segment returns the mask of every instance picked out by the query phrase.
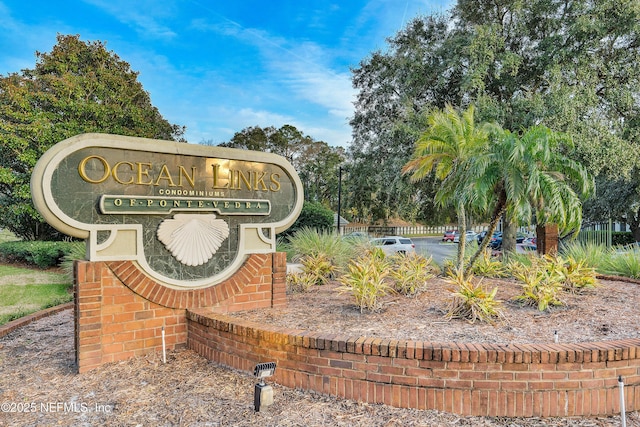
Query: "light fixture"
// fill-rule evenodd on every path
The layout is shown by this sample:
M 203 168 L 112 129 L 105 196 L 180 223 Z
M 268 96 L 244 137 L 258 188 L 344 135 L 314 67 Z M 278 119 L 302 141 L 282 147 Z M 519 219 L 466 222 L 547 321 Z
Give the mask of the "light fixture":
M 254 394 L 254 405 L 255 411 L 261 411 L 265 407 L 273 404 L 273 388 L 264 382 L 264 378 L 274 375 L 276 367 L 276 362 L 268 362 L 266 363 L 261 363 L 257 364 L 254 370 L 254 376 L 260 379 L 260 383 L 255 385 Z

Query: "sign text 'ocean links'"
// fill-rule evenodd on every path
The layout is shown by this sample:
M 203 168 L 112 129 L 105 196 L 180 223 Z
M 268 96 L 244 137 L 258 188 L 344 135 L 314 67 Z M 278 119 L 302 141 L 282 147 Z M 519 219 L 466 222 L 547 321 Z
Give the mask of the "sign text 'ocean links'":
M 34 204 L 46 221 L 61 232 L 77 238 L 86 239 L 88 260 L 93 261 L 134 261 L 146 275 L 165 286 L 176 289 L 201 289 L 221 283 L 234 275 L 245 263 L 249 255 L 273 253 L 277 250 L 277 235 L 290 227 L 301 211 L 304 198 L 302 181 L 287 158 L 271 153 L 104 134 L 81 134 L 59 142 L 44 153 L 35 166 L 32 174 L 31 187 Z
M 191 211 L 196 212 L 215 211 L 223 215 L 269 215 L 271 208 L 270 200 L 244 199 L 225 199 L 170 197 L 158 197 L 154 196 L 144 197 L 134 197 L 123 195 L 103 195 L 100 199 L 100 209 L 103 214 L 140 214 L 144 215 L 157 214 L 164 214 L 181 211 Z

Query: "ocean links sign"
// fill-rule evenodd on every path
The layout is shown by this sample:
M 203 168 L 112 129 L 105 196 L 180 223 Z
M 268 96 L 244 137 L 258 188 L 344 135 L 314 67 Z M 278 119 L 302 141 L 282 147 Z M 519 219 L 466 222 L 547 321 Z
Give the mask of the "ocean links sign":
M 47 151 L 34 167 L 31 183 L 32 196 L 37 209 L 51 225 L 62 232 L 88 241 L 88 258 L 93 261 L 134 260 L 151 277 L 169 287 L 177 289 L 192 289 L 210 286 L 230 277 L 242 264 L 249 253 L 274 253 L 276 246 L 276 233 L 286 230 L 299 215 L 303 201 L 302 184 L 291 164 L 281 156 L 268 153 L 102 134 L 83 134 L 62 141 Z

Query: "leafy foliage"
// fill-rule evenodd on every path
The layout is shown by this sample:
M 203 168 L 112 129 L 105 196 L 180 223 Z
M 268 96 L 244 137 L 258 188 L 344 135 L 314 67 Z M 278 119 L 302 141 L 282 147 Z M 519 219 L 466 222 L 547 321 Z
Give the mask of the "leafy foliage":
M 348 239 L 343 239 L 339 236 L 333 233 L 325 232 L 306 227 L 297 230 L 293 236 L 289 237 L 288 242 L 286 245 L 294 255 L 293 261 L 298 261 L 309 256 L 313 256 L 324 255 L 335 267 L 341 267 L 347 264 L 355 255 L 356 251 L 361 250 L 362 242 L 357 241 L 355 242 Z
M 616 275 L 638 279 L 640 279 L 640 248 L 634 245 L 634 247 L 624 250 L 620 250 L 616 248 L 612 248 L 611 252 L 607 256 L 602 264 L 598 269 L 601 273 L 612 275 Z
M 332 262 L 328 255 L 323 253 L 308 254 L 300 259 L 303 266 L 303 273 L 310 277 L 314 284 L 319 285 L 324 285 L 337 274 L 338 268 Z
M 428 281 L 436 276 L 440 270 L 433 262 L 432 258 L 425 258 L 424 256 L 414 253 L 407 254 L 400 254 L 390 257 L 391 264 L 389 277 L 393 280 L 393 287 L 396 292 L 403 295 L 410 296 L 416 295 L 425 289 Z
M 318 202 L 304 202 L 301 212 L 299 216 L 291 227 L 280 235 L 284 237 L 294 235 L 297 231 L 305 228 L 319 230 L 323 232 L 328 232 L 333 228 L 334 220 L 334 215 L 332 211 L 320 203 Z
M 476 320 L 484 322 L 493 323 L 498 319 L 502 317 L 502 301 L 496 299 L 497 287 L 489 291 L 482 285 L 481 280 L 476 282 L 474 277 L 465 277 L 462 271 L 459 270 L 448 276 L 448 281 L 456 287 L 450 290 L 451 297 L 447 305 L 447 310 L 446 317 L 450 319 L 465 319 L 474 324 Z
M 564 258 L 561 270 L 560 271 L 563 278 L 563 285 L 565 290 L 572 293 L 579 293 L 587 289 L 598 287 L 599 283 L 596 277 L 596 272 L 595 268 L 588 266 L 586 260 L 577 260 L 570 256 Z
M 57 241 L 53 242 L 41 241 L 16 241 L 14 242 L 8 242 L 0 243 L 0 255 L 5 262 L 18 262 L 36 266 L 43 269 L 59 265 L 65 256 L 74 252 L 76 243 L 72 242 L 65 242 Z
M 515 297 L 515 300 L 528 305 L 536 306 L 539 311 L 547 311 L 550 307 L 564 305 L 560 298 L 563 287 L 562 281 L 559 275 L 555 273 L 555 267 L 544 262 L 539 258 L 532 256 L 530 265 L 518 264 L 511 264 L 511 272 L 514 278 L 522 283 L 522 294 Z
M 402 30 L 388 39 L 388 45 L 365 58 L 353 71 L 353 85 L 357 89 L 356 110 L 351 122 L 353 129 L 352 156 L 358 173 L 352 186 L 363 190 L 355 202 L 360 211 L 386 202 L 390 210 L 422 212 L 421 206 L 431 207 L 437 185 L 430 179 L 418 187 L 397 178 L 398 165 L 408 162 L 413 143 L 425 128 L 424 117 L 426 113 L 450 103 L 461 110 L 474 103 L 480 121 L 495 121 L 514 134 L 539 124 L 571 136 L 575 146 L 559 147 L 561 154 L 585 165 L 593 175 L 601 175 L 607 179 L 635 177 L 632 187 L 637 189 L 639 157 L 625 154 L 635 152 L 640 128 L 640 105 L 637 100 L 640 86 L 640 69 L 636 65 L 640 59 L 640 10 L 634 2 L 577 0 L 565 1 L 534 0 L 525 2 L 458 0 L 450 13 L 419 16 L 408 22 Z M 410 201 L 418 206 L 412 210 L 399 201 L 406 194 L 414 194 Z M 637 206 L 637 190 L 634 198 L 617 197 L 629 207 Z
M 287 273 L 286 278 L 286 284 L 288 292 L 305 292 L 313 286 L 317 284 L 317 278 L 315 275 L 302 272 L 295 272 L 293 273 Z
M 478 276 L 495 278 L 508 277 L 509 273 L 504 263 L 497 259 L 491 256 L 490 251 L 485 250 L 482 255 L 478 260 L 471 270 L 474 275 Z
M 356 305 L 360 308 L 361 314 L 364 310 L 375 311 L 380 308 L 380 297 L 386 295 L 394 290 L 386 280 L 389 275 L 389 262 L 380 248 L 374 248 L 363 255 L 355 259 L 348 264 L 346 273 L 340 276 L 338 280 L 342 285 L 336 289 L 340 293 L 349 293 L 355 300 Z
M 184 128 L 167 122 L 152 104 L 149 96 L 137 79 L 138 73 L 131 70 L 130 65 L 108 50 L 102 42 L 83 42 L 76 36 L 59 35 L 51 53 L 36 52 L 37 60 L 35 68 L 0 77 L 0 227 L 7 228 L 25 240 L 60 239 L 60 234 L 44 222 L 31 203 L 30 182 L 31 172 L 36 162 L 48 148 L 58 142 L 81 133 L 98 132 L 171 140 L 181 138 Z

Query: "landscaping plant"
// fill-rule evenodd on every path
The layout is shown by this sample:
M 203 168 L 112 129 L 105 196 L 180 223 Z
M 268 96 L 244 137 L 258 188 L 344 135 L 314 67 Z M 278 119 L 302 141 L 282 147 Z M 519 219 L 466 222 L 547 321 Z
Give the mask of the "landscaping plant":
M 596 275 L 596 269 L 587 265 L 587 261 L 583 260 L 584 259 L 577 260 L 570 256 L 567 256 L 564 261 L 560 270 L 562 277 L 564 290 L 573 293 L 580 293 L 587 289 L 596 288 L 599 284 Z
M 403 295 L 408 296 L 416 295 L 425 289 L 428 281 L 437 275 L 439 269 L 433 262 L 432 258 L 425 258 L 424 256 L 414 253 L 397 254 L 389 258 L 392 264 L 391 267 L 390 277 L 393 281 L 393 287 L 395 291 Z
M 321 254 L 326 256 L 332 264 L 338 267 L 344 266 L 355 255 L 357 246 L 351 243 L 348 239 L 344 239 L 333 233 L 321 231 L 306 227 L 295 232 L 293 236 L 289 237 L 287 245 L 287 251 L 297 255 L 293 256 L 293 261 L 299 261 L 303 258 L 311 255 L 315 256 Z
M 492 257 L 490 251 L 485 251 L 475 264 L 472 269 L 472 273 L 477 276 L 480 276 L 494 278 L 508 277 L 509 273 L 504 263 L 494 257 Z
M 349 293 L 355 300 L 356 305 L 360 308 L 361 314 L 364 310 L 375 311 L 380 308 L 380 298 L 388 293 L 393 292 L 393 288 L 389 285 L 387 279 L 390 272 L 390 264 L 385 255 L 380 248 L 374 248 L 367 252 L 362 256 L 350 262 L 347 267 L 347 272 L 339 277 L 338 280 L 341 286 L 336 289 L 340 294 L 345 293 Z
M 287 273 L 286 277 L 286 281 L 287 291 L 292 293 L 299 292 L 305 292 L 317 283 L 317 278 L 313 275 L 302 272 L 299 273 Z
M 624 250 L 620 250 L 619 248 L 615 248 L 610 251 L 598 271 L 604 274 L 628 277 L 636 279 L 640 279 L 640 249 L 635 247 Z
M 523 293 L 513 298 L 526 305 L 536 306 L 541 311 L 547 311 L 550 307 L 564 305 L 560 298 L 563 287 L 563 282 L 554 265 L 544 261 L 540 258 L 530 257 L 531 263 L 527 265 L 514 262 L 510 263 L 510 270 L 513 277 L 521 283 Z
M 493 324 L 498 319 L 502 317 L 502 301 L 496 299 L 497 287 L 489 292 L 482 284 L 482 280 L 475 282 L 474 276 L 465 277 L 461 270 L 457 270 L 446 279 L 456 287 L 451 289 L 451 298 L 447 305 L 447 310 L 446 317 L 450 319 L 465 319 L 472 323 L 477 320 Z
M 328 255 L 321 253 L 304 255 L 300 260 L 303 266 L 302 269 L 303 274 L 306 274 L 315 285 L 325 285 L 329 280 L 335 276 L 338 271 L 337 266 L 332 263 Z

